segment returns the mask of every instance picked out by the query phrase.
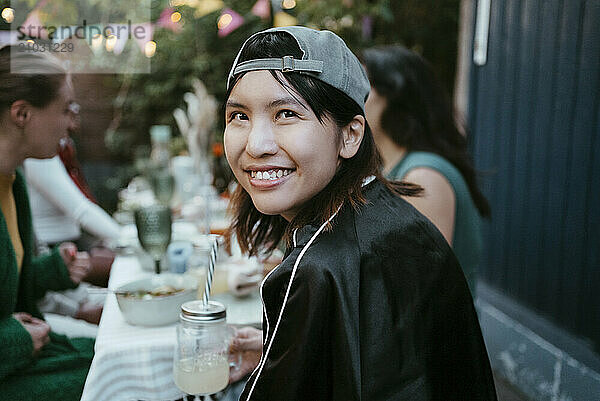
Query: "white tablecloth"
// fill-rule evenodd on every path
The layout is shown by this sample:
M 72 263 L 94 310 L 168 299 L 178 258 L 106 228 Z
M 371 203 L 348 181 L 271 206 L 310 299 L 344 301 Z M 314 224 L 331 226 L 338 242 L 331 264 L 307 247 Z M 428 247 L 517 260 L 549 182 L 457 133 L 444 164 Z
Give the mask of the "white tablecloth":
M 95 355 L 87 377 L 81 401 L 175 400 L 185 395 L 174 385 L 172 373 L 173 352 L 176 341 L 176 324 L 152 328 L 128 325 L 123 318 L 114 295 L 109 295 L 106 300 L 95 345 Z M 262 311 L 260 297 L 257 291 L 246 298 L 238 299 L 226 293 L 213 297 L 227 306 L 227 321 L 231 324 L 256 324 L 261 321 Z M 108 287 L 113 289 L 130 281 L 148 276 L 153 273 L 142 270 L 135 256 L 120 256 L 115 259 Z

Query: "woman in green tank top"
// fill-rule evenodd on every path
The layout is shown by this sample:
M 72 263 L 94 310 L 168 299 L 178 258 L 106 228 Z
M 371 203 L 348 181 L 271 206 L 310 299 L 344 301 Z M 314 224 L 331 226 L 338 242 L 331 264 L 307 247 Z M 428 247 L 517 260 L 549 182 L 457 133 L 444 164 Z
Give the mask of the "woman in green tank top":
M 405 199 L 434 223 L 452 247 L 462 267 L 473 296 L 475 296 L 477 273 L 482 249 L 481 218 L 490 216 L 490 207 L 486 199 L 477 186 L 475 170 L 468 152 L 464 129 L 455 116 L 450 98 L 437 79 L 430 65 L 418 55 L 400 46 L 389 46 L 365 50 L 362 58 L 371 83 L 372 89 L 366 104 L 366 114 L 384 163 L 384 174 L 390 179 L 407 181 L 421 186 L 425 190 L 422 197 Z

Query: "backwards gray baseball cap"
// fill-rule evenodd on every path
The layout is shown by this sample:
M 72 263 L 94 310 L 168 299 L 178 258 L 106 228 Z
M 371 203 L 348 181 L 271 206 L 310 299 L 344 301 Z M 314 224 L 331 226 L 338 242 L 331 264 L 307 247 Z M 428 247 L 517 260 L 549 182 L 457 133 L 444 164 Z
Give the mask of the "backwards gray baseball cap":
M 244 72 L 260 70 L 278 70 L 284 73 L 294 71 L 312 76 L 340 90 L 351 98 L 364 110 L 364 105 L 370 90 L 370 84 L 365 71 L 358 59 L 346 45 L 342 39 L 332 32 L 325 30 L 321 31 L 299 26 L 289 26 L 269 29 L 256 33 L 246 40 L 237 55 L 229 74 L 227 85 L 229 89 L 236 75 Z M 287 32 L 295 39 L 303 54 L 302 59 L 296 59 L 291 55 L 280 58 L 272 58 L 256 59 L 239 62 L 240 54 L 250 39 L 256 36 L 271 32 Z

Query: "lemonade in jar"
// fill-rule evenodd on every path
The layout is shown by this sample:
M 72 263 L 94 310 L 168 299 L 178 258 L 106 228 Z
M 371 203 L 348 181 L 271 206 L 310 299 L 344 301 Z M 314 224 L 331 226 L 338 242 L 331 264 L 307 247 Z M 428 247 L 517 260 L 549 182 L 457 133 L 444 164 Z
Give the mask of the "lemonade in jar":
M 228 349 L 232 331 L 226 324 L 226 307 L 220 303 L 211 300 L 205 307 L 202 300 L 185 302 L 181 308 L 180 321 L 177 327 L 177 345 L 174 353 L 173 374 L 175 384 L 183 391 L 192 395 L 207 395 L 216 393 L 224 389 L 228 385 L 230 364 L 228 360 Z

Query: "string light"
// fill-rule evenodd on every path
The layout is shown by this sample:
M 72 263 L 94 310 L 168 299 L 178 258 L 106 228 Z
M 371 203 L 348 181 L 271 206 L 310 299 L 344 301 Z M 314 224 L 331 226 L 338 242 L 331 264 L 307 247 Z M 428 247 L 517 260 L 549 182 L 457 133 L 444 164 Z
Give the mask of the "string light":
M 91 41 L 92 47 L 94 50 L 98 50 L 102 45 L 103 42 L 103 38 L 101 34 L 98 33 L 93 36 Z
M 148 58 L 150 58 L 154 56 L 156 51 L 156 46 L 157 46 L 156 42 L 155 42 L 151 40 L 146 43 L 144 49 L 145 56 Z
M 233 18 L 230 14 L 224 13 L 226 14 L 221 15 L 219 19 L 218 20 L 217 25 L 219 29 L 223 29 L 225 28 L 232 22 Z
M 179 22 L 181 20 L 182 16 L 180 12 L 173 12 L 170 17 L 172 22 L 175 23 Z
M 296 8 L 296 1 L 294 0 L 283 0 L 282 3 L 282 8 L 287 9 L 293 9 L 295 6 Z
M 14 19 L 14 9 L 10 8 L 11 7 L 7 7 L 3 9 L 1 13 L 2 18 L 8 23 L 12 23 Z
M 111 53 L 114 49 L 117 41 L 117 38 L 113 33 L 106 38 L 106 42 L 105 46 L 107 51 Z

